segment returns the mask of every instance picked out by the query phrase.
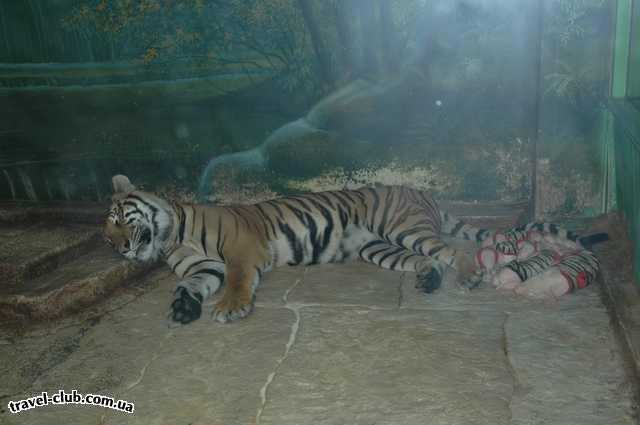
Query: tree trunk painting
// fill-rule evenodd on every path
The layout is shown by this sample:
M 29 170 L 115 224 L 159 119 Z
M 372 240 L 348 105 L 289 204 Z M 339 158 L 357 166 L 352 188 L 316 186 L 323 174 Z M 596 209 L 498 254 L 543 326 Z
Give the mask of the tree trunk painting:
M 297 0 L 302 13 L 306 25 L 308 29 L 318 65 L 320 76 L 324 83 L 330 88 L 334 86 L 334 81 L 331 66 L 331 62 L 324 44 L 318 25 L 314 16 L 312 3 L 308 0 Z
M 352 24 L 353 18 L 352 0 L 343 0 L 337 2 L 334 8 L 337 34 L 338 32 L 338 46 L 336 47 L 339 53 L 343 78 L 348 78 L 353 73 L 354 61 L 354 45 Z

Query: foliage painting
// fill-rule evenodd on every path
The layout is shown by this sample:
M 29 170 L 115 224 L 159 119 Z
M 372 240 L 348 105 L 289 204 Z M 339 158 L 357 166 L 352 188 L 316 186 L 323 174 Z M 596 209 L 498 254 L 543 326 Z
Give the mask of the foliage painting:
M 195 177 L 205 175 L 206 164 L 219 164 L 231 155 L 238 160 L 251 157 L 281 187 L 312 187 L 294 178 L 313 180 L 326 175 L 379 175 L 394 164 L 431 175 L 446 197 L 494 199 L 527 197 L 531 186 L 531 145 L 541 134 L 543 156 L 552 151 L 548 146 L 587 138 L 595 129 L 598 99 L 606 86 L 608 36 L 611 6 L 606 0 L 552 0 L 515 2 L 507 0 L 57 0 L 53 2 L 3 2 L 0 17 L 10 23 L 24 16 L 24 36 L 9 38 L 0 47 L 4 62 L 17 62 L 10 70 L 13 79 L 0 80 L 1 85 L 27 88 L 31 86 L 83 87 L 65 98 L 66 105 L 46 114 L 55 130 L 39 131 L 38 125 L 28 127 L 10 156 L 25 160 L 21 152 L 47 152 L 51 161 L 83 158 L 116 163 L 106 166 L 135 168 L 143 162 L 151 186 L 162 180 L 194 190 Z M 536 120 L 536 99 L 540 99 L 540 120 Z M 17 110 L 16 116 L 29 116 L 29 111 Z M 532 18 L 541 12 L 541 25 Z M 11 171 L 14 181 L 23 178 Z M 46 98 L 41 105 L 55 104 Z M 31 70 L 29 62 L 40 62 Z M 20 32 L 3 28 L 4 33 Z

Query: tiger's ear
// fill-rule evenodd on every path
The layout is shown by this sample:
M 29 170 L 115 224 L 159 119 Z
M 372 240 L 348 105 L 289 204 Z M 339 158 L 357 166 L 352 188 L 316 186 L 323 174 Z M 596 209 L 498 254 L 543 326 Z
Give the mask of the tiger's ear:
M 127 194 L 135 190 L 135 187 L 126 176 L 122 175 L 116 175 L 112 177 L 112 183 L 114 194 Z

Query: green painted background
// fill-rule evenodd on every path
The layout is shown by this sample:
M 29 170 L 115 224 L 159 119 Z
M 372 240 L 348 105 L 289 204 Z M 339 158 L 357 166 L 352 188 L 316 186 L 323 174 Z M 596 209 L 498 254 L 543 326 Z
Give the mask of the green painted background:
M 529 200 L 536 192 L 538 215 L 594 214 L 600 205 L 600 109 L 608 88 L 612 12 L 610 2 L 599 0 L 464 0 L 259 0 L 24 0 L 0 0 L 0 108 L 5 112 L 0 115 L 0 199 L 107 199 L 111 174 L 124 173 L 146 188 L 188 199 L 245 201 L 295 191 L 324 189 L 375 183 L 402 183 L 430 189 L 440 198 L 471 200 Z

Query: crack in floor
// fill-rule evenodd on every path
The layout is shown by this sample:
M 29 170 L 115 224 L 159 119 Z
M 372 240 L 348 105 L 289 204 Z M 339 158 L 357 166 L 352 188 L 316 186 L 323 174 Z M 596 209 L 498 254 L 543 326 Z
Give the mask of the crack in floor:
M 260 395 L 261 403 L 257 411 L 255 422 L 256 425 L 259 425 L 262 415 L 267 403 L 267 392 L 279 369 L 283 362 L 287 359 L 292 347 L 296 341 L 301 319 L 299 310 L 304 307 L 304 305 L 298 304 L 289 304 L 288 297 L 290 293 L 300 284 L 306 273 L 306 268 L 302 279 L 297 279 L 295 283 L 289 288 L 285 292 L 282 298 L 285 307 L 293 312 L 295 316 L 295 320 L 291 327 L 289 338 L 285 346 L 285 350 L 282 356 L 277 361 L 274 370 L 268 375 L 265 383 L 261 388 L 259 393 Z
M 510 313 L 505 313 L 505 318 L 502 324 L 502 347 L 505 357 L 505 361 L 507 368 L 512 379 L 512 388 L 511 395 L 508 402 L 509 416 L 509 423 L 511 423 L 513 419 L 513 414 L 512 405 L 514 397 L 516 393 L 519 389 L 520 385 L 515 368 L 513 365 L 509 351 L 509 345 L 507 333 L 507 322 L 510 317 Z
M 160 351 L 155 351 L 151 359 L 145 364 L 141 370 L 137 379 L 127 385 L 124 391 L 125 393 L 129 391 L 141 383 L 149 366 L 160 356 Z M 173 335 L 173 331 L 174 330 L 170 329 L 165 336 L 164 340 L 166 340 Z M 164 344 L 160 344 L 161 347 Z
M 403 289 L 404 281 L 406 276 L 405 272 L 402 272 L 400 276 L 398 287 L 398 301 L 397 308 L 401 308 L 404 296 L 403 298 Z

